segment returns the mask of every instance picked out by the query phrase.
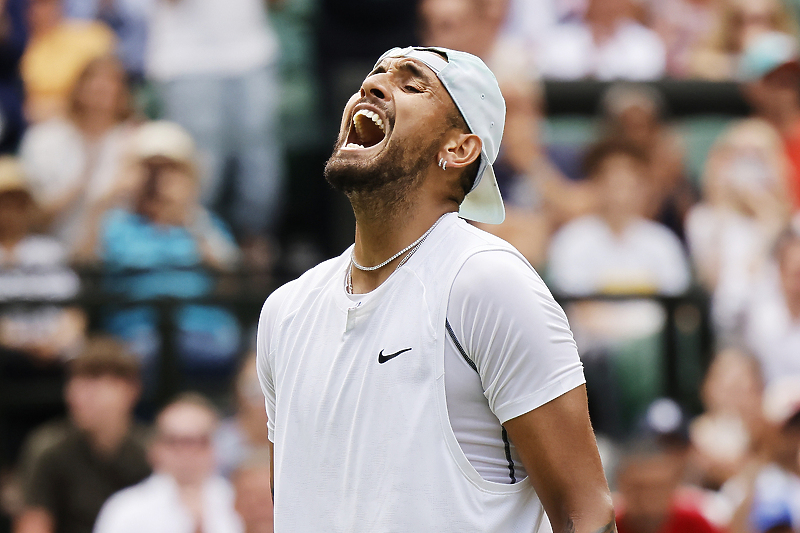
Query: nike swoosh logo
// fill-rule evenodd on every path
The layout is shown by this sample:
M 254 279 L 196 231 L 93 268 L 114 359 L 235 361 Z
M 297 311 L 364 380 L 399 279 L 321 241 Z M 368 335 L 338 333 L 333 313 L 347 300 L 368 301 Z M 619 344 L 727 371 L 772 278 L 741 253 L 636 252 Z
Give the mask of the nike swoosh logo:
M 383 350 L 381 350 L 378 356 L 378 362 L 381 364 L 385 363 L 390 360 L 405 352 L 409 351 L 413 348 L 407 348 L 391 354 L 385 355 L 383 354 Z

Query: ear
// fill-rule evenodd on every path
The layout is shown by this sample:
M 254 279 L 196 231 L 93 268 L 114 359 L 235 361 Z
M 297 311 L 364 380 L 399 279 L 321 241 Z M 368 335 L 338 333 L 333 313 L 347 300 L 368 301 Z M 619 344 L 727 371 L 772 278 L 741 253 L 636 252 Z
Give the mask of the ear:
M 477 135 L 469 133 L 461 133 L 459 132 L 445 143 L 437 155 L 437 162 L 443 161 L 446 162 L 446 169 L 461 169 L 468 166 L 480 157 L 482 146 L 482 141 Z

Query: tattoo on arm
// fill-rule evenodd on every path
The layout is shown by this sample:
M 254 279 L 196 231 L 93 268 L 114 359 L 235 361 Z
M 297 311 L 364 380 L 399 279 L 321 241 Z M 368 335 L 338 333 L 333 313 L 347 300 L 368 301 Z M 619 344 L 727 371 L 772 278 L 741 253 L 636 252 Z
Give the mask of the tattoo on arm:
M 595 533 L 615 533 L 617 532 L 615 522 L 613 519 L 612 521 L 607 524 L 603 527 L 597 530 Z
M 607 524 L 594 532 L 592 533 L 615 533 L 617 532 L 614 519 Z M 576 533 L 575 527 L 573 522 L 570 518 L 567 523 L 564 529 L 564 533 Z

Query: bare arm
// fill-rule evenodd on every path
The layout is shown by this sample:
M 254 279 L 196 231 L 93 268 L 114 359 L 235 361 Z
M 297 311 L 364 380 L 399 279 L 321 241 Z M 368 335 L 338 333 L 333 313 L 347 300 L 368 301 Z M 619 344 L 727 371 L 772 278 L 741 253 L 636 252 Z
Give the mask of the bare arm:
M 54 523 L 52 515 L 46 509 L 38 507 L 31 507 L 24 510 L 15 522 L 14 533 L 54 533 Z
M 548 403 L 519 417 L 507 421 L 504 425 L 517 449 L 553 527 L 554 533 L 615 533 L 616 529 L 611 499 L 588 414 L 585 386 L 580 386 Z
M 272 495 L 273 502 L 274 504 L 274 446 L 272 442 L 268 441 L 270 456 L 270 483 Z

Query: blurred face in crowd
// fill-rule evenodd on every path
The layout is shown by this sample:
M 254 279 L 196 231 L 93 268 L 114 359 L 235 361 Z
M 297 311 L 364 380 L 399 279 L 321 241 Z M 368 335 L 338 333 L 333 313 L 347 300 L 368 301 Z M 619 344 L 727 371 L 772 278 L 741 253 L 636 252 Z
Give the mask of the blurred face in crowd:
M 76 113 L 98 113 L 107 115 L 115 118 L 122 114 L 126 108 L 128 95 L 126 84 L 126 77 L 123 67 L 115 58 L 102 58 L 94 61 L 89 65 L 76 86 L 75 90 L 73 107 Z
M 61 0 L 29 0 L 28 3 L 27 15 L 28 25 L 32 35 L 36 36 L 38 34 L 43 33 L 57 26 L 61 21 L 63 14 L 63 9 Z
M 593 178 L 597 185 L 599 197 L 603 213 L 607 216 L 612 216 L 616 218 L 628 218 L 641 215 L 643 209 L 646 190 L 644 176 L 646 169 L 643 164 L 630 155 L 623 153 L 611 153 L 598 167 Z
M 77 375 L 70 378 L 65 389 L 65 397 L 71 419 L 78 428 L 91 433 L 97 431 L 107 424 L 117 424 L 129 420 L 139 395 L 139 385 L 131 380 L 112 375 L 91 376 L 87 375 Z
M 183 165 L 166 162 L 156 164 L 152 166 L 145 165 L 145 172 L 149 175 L 145 176 L 140 202 L 140 211 L 153 222 L 157 224 L 179 226 L 188 224 L 198 201 L 198 183 L 191 169 Z
M 29 194 L 23 191 L 6 191 L 0 193 L 0 238 L 11 240 L 15 240 L 20 239 L 28 234 L 32 216 L 33 206 L 32 200 Z
M 621 19 L 630 17 L 632 13 L 632 7 L 629 0 L 590 0 L 587 10 L 586 19 L 591 22 L 602 24 L 608 24 L 615 23 Z
M 800 68 L 796 65 L 787 65 L 777 69 L 758 81 L 752 83 L 746 88 L 750 101 L 759 112 L 768 118 L 777 118 L 788 111 L 796 111 L 800 106 Z
M 734 349 L 727 349 L 716 355 L 707 373 L 701 389 L 702 400 L 707 411 L 714 412 L 732 412 L 749 421 L 760 413 L 761 396 L 763 387 L 757 364 L 754 360 Z
M 252 467 L 235 472 L 231 478 L 236 492 L 235 508 L 245 525 L 245 533 L 273 533 L 273 508 L 270 481 L 270 469 L 268 464 L 260 467 Z
M 185 485 L 200 484 L 213 473 L 215 464 L 212 439 L 217 423 L 216 415 L 205 407 L 191 403 L 175 403 L 165 409 L 159 416 L 156 423 L 157 435 L 151 451 L 151 461 L 155 471 L 173 476 L 179 484 Z
M 800 238 L 794 238 L 783 244 L 779 253 L 779 265 L 781 278 L 784 294 L 791 308 L 793 302 L 800 302 Z
M 658 131 L 659 122 L 656 110 L 654 106 L 640 105 L 630 105 L 620 112 L 615 118 L 619 124 L 621 133 L 631 142 L 644 149 L 649 148 L 654 136 Z
M 485 37 L 492 41 L 497 26 L 501 23 L 506 10 L 507 0 L 424 0 L 420 5 L 420 14 L 422 30 L 422 42 L 429 46 L 439 46 L 468 52 L 480 56 L 487 50 L 482 49 L 488 44 L 481 37 Z
M 778 29 L 781 6 L 774 0 L 734 0 L 733 5 L 732 22 L 735 33 L 735 40 L 739 50 L 743 49 L 756 38 L 764 33 Z
M 668 515 L 671 506 L 673 495 L 681 479 L 681 461 L 677 454 L 660 453 L 656 455 L 623 459 L 624 463 L 618 475 L 618 486 L 625 503 L 625 522 L 631 525 L 630 530 L 657 531 Z

